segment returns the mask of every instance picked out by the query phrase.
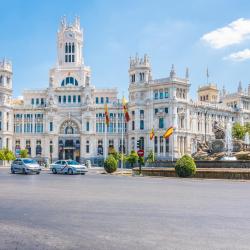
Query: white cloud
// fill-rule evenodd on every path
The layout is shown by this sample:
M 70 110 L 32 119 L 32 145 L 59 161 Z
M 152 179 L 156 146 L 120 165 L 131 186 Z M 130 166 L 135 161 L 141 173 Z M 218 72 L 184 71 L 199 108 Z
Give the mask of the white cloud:
M 241 18 L 236 20 L 224 27 L 215 30 L 203 35 L 201 39 L 203 41 L 207 43 L 212 47 L 218 49 L 229 46 L 234 44 L 238 44 L 245 40 L 246 39 L 250 38 L 250 19 L 247 19 Z
M 250 59 L 250 49 L 247 49 L 233 53 L 223 59 L 229 60 L 236 61 L 242 61 Z

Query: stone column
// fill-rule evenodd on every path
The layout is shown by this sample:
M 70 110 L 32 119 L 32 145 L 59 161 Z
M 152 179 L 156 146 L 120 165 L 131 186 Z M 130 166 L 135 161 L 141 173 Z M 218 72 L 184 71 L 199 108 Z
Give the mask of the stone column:
M 80 161 L 82 161 L 84 159 L 85 153 L 86 140 L 88 140 L 82 135 L 80 135 Z

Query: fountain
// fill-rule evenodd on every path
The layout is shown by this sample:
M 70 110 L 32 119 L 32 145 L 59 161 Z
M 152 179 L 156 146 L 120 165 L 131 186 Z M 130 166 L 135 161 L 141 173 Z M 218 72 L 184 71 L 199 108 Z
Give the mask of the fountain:
M 246 152 L 246 147 L 244 147 L 247 143 L 243 141 L 234 139 L 232 137 L 232 127 L 231 123 L 227 123 L 226 127 L 220 126 L 216 120 L 213 125 L 213 130 L 215 139 L 211 140 L 207 143 L 198 142 L 197 151 L 192 155 L 195 160 L 207 160 L 211 161 L 216 160 L 234 161 L 238 159 L 250 159 L 250 152 Z M 249 135 L 244 139 L 249 141 Z
M 246 132 L 244 140 L 246 145 L 246 147 L 247 149 L 250 142 L 248 141 L 250 141 L 249 137 L 249 133 L 247 132 Z
M 238 159 L 236 157 L 232 155 L 233 150 L 232 135 L 232 128 L 231 123 L 227 123 L 225 137 L 225 149 L 226 155 L 220 159 L 222 160 L 226 160 L 233 161 Z

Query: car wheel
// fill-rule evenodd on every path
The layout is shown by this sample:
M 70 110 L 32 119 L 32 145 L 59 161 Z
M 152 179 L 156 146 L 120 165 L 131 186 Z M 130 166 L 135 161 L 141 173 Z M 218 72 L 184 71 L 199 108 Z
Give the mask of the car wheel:
M 81 173 L 81 175 L 85 175 L 85 173 Z
M 52 168 L 52 172 L 53 174 L 57 174 L 57 172 L 55 168 Z
M 24 167 L 22 171 L 23 174 L 27 174 L 26 170 L 25 169 Z
M 39 171 L 37 172 L 36 173 L 36 174 L 40 174 L 40 171 Z
M 68 170 L 68 174 L 71 175 L 73 175 L 73 171 L 70 167 Z
M 11 173 L 14 174 L 15 174 L 15 172 L 13 168 L 11 168 Z

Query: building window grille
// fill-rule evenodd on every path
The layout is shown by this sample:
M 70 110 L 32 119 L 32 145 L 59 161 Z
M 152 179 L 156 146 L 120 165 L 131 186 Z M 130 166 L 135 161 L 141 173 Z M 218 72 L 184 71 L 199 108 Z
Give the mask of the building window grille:
M 164 127 L 164 119 L 165 118 L 161 117 L 159 119 L 159 129 L 163 129 Z
M 163 136 L 160 136 L 160 153 L 163 153 Z
M 144 120 L 140 120 L 140 130 L 144 130 Z
M 86 123 L 86 131 L 89 131 L 90 129 L 90 124 L 88 120 Z
M 50 130 L 52 133 L 53 129 L 53 122 L 50 122 Z

